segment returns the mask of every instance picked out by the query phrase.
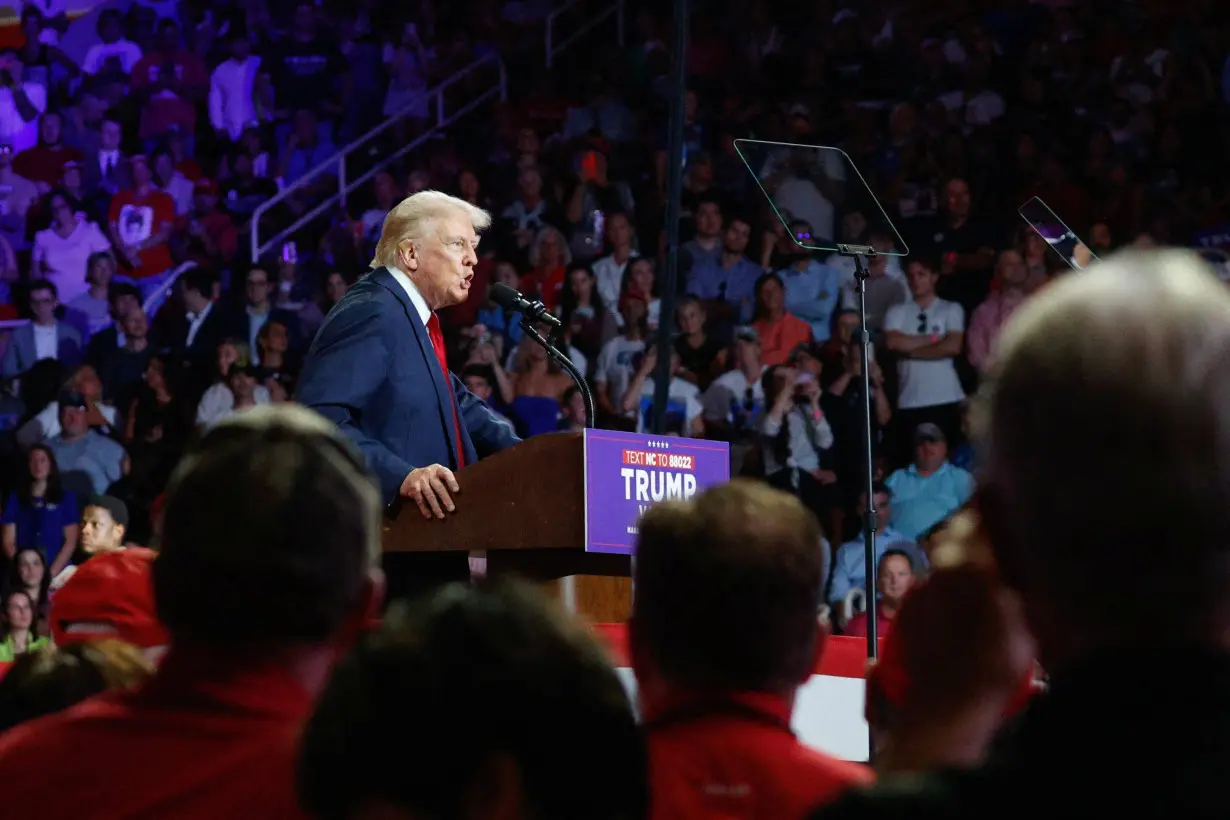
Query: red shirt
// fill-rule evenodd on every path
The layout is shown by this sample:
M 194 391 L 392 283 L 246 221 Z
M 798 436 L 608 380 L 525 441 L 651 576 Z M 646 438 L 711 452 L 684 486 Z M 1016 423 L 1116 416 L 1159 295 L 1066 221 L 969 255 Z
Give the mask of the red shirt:
M 61 180 L 65 163 L 71 161 L 81 161 L 82 153 L 76 149 L 66 146 L 49 146 L 40 144 L 17 154 L 13 160 L 13 170 L 30 181 L 54 186 Z
M 539 299 L 549 310 L 554 311 L 561 301 L 566 271 L 565 267 L 561 265 L 550 269 L 542 268 L 535 268 L 520 278 L 520 289 L 528 295 L 537 293 Z
M 135 691 L 100 695 L 63 712 L 23 724 L 0 736 L 0 770 L 5 808 L 11 813 L 50 818 L 217 820 L 223 818 L 305 819 L 297 804 L 294 781 L 298 734 L 313 702 L 309 694 L 286 670 L 270 662 L 236 663 L 232 659 L 171 651 L 152 680 Z
M 131 246 L 136 246 L 163 230 L 169 230 L 174 224 L 176 218 L 174 201 L 167 193 L 153 188 L 143 196 L 130 189 L 117 192 L 110 202 L 109 221 L 116 239 Z M 140 265 L 129 272 L 134 280 L 160 274 L 170 269 L 173 263 L 168 245 L 164 242 L 140 251 Z M 121 263 L 125 261 L 119 253 Z
M 872 771 L 859 764 L 842 761 L 801 744 L 789 729 L 790 707 L 782 697 L 754 692 L 729 698 L 708 709 L 684 701 L 679 707 L 664 709 L 646 722 L 653 799 L 650 820 L 688 820 L 696 818 L 800 818 L 852 787 L 869 784 L 873 779 Z
M 808 323 L 786 312 L 780 319 L 774 322 L 764 319 L 756 321 L 753 325 L 760 336 L 761 344 L 761 359 L 763 364 L 770 367 L 786 363 L 795 347 L 812 340 L 812 330 Z
M 866 612 L 860 612 L 853 616 L 842 631 L 843 635 L 851 637 L 867 637 L 867 624 L 868 618 Z M 890 614 L 883 608 L 882 604 L 877 604 L 877 638 L 884 638 L 890 631 L 895 613 Z
M 209 75 L 202 60 L 191 52 L 182 50 L 172 54 L 153 52 L 147 54 L 132 67 L 132 89 L 140 91 L 160 82 L 164 70 L 173 71 L 182 93 L 177 93 L 165 90 L 152 94 L 142 107 L 139 135 L 142 139 L 160 136 L 177 126 L 183 133 L 194 133 L 196 121 L 196 109 L 192 102 L 180 94 L 194 88 L 208 88 Z

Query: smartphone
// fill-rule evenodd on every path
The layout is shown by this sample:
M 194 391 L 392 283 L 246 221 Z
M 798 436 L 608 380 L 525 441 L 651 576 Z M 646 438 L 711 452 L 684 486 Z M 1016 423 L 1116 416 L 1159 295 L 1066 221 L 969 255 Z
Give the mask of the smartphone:
M 297 247 L 295 242 L 285 242 L 282 247 L 282 261 L 288 263 L 293 264 L 297 263 Z

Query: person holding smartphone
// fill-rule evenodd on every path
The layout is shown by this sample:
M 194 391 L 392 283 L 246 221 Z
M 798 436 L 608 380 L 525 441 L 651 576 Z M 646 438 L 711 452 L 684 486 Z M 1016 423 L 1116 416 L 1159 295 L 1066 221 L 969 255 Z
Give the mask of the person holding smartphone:
M 786 366 L 769 368 L 762 378 L 766 405 L 769 409 L 761 420 L 762 452 L 766 478 L 771 485 L 796 495 L 823 521 L 825 511 L 841 502 L 837 474 L 834 469 L 833 432 L 821 408 L 821 391 L 819 382 L 811 373 Z

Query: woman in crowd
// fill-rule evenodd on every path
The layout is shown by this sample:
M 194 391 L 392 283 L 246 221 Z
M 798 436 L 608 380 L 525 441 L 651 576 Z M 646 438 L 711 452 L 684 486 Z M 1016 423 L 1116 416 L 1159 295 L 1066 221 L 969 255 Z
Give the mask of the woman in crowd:
M 1028 270 L 1027 290 L 1033 291 L 1048 281 L 1058 259 L 1058 255 L 1053 255 L 1049 245 L 1038 233 L 1029 226 L 1023 224 L 1015 230 L 1013 245 L 1021 252 Z
M 355 276 L 348 272 L 334 270 L 325 278 L 324 297 L 320 304 L 322 314 L 327 315 L 333 306 L 337 304 L 356 280 Z
M 588 361 L 594 361 L 604 344 L 617 334 L 618 328 L 614 316 L 606 307 L 597 289 L 597 280 L 591 268 L 583 264 L 573 264 L 570 269 L 559 312 L 559 317 L 563 325 L 565 339 L 585 356 Z
M 35 615 L 34 603 L 24 590 L 14 590 L 8 594 L 4 600 L 4 620 L 3 633 L 0 633 L 0 662 L 11 662 L 25 654 L 39 649 L 50 644 L 50 638 L 37 636 L 34 631 Z
M 801 319 L 787 312 L 785 308 L 785 290 L 781 281 L 776 274 L 764 274 L 757 281 L 754 288 L 755 303 L 753 324 L 760 337 L 763 362 L 767 367 L 785 363 L 793 349 L 799 345 L 811 341 L 812 337 L 811 327 Z
M 819 352 L 820 360 L 823 366 L 823 376 L 822 387 L 828 389 L 830 385 L 844 370 L 852 352 L 858 356 L 857 334 L 861 325 L 859 314 L 854 310 L 844 309 L 837 312 L 833 319 L 833 328 L 829 339 L 824 343 Z M 870 353 L 874 358 L 874 347 Z
M 466 202 L 489 211 L 494 207 L 490 198 L 483 193 L 479 177 L 472 169 L 467 168 L 460 171 L 457 178 L 458 196 Z
M 550 359 L 541 345 L 526 336 L 518 347 L 514 362 L 512 384 L 514 396 L 509 408 L 510 414 L 518 425 L 518 432 L 523 436 L 531 436 L 557 430 L 564 395 L 572 383 L 571 378 Z
M 54 454 L 48 446 L 40 443 L 30 447 L 26 460 L 26 472 L 17 488 L 8 498 L 0 522 L 3 526 L 3 547 L 5 556 L 11 559 L 16 555 L 18 548 L 36 548 L 43 551 L 51 567 L 57 571 L 67 565 L 77 545 L 79 511 L 76 496 L 62 489 L 61 478 Z
M 500 362 L 499 352 L 496 348 L 496 339 L 486 332 L 471 339 L 465 367 L 475 366 L 489 367 L 495 382 L 492 403 L 494 407 L 505 409 L 511 404 L 515 396 L 513 380 Z
M 624 294 L 632 293 L 648 304 L 647 327 L 649 333 L 655 333 L 660 324 L 660 302 L 654 260 L 644 257 L 638 257 L 631 260 L 625 269 L 620 291 L 621 301 Z
M 475 335 L 491 334 L 497 353 L 502 357 L 509 356 L 524 334 L 518 315 L 507 311 L 492 300 L 488 288 L 484 304 L 477 313 L 477 323 L 471 330 Z M 519 288 L 520 280 L 515 267 L 510 262 L 498 262 L 493 273 L 493 284 L 500 283 L 515 289 Z
M 546 226 L 539 230 L 529 251 L 529 263 L 532 269 L 520 279 L 520 289 L 527 294 L 535 294 L 553 312 L 560 304 L 566 271 L 572 260 L 572 255 L 564 237 L 559 230 L 551 226 Z
M 215 364 L 213 375 L 214 381 L 204 393 L 197 406 L 195 420 L 197 425 L 209 425 L 228 415 L 233 407 L 234 398 L 227 381 L 231 366 L 238 364 L 244 368 L 251 364 L 248 344 L 236 338 L 230 338 L 220 343 L 216 349 Z M 270 404 L 271 398 L 269 392 L 264 386 L 257 386 L 257 404 Z
M 115 259 L 110 251 L 97 251 L 89 255 L 86 265 L 85 280 L 89 288 L 66 304 L 67 309 L 72 316 L 77 317 L 90 336 L 112 325 L 113 319 L 110 313 L 109 286 L 115 272 Z
M 143 520 L 142 513 L 165 485 L 184 448 L 191 430 L 187 412 L 177 386 L 174 382 L 167 357 L 160 354 L 151 358 L 145 371 L 143 383 L 139 385 L 129 408 L 124 440 L 131 462 L 131 468 L 125 479 L 124 499 L 137 520 Z
M 89 221 L 80 213 L 80 204 L 64 189 L 56 189 L 48 197 L 51 220 L 49 227 L 36 233 L 31 251 L 31 278 L 46 278 L 56 285 L 62 303 L 69 304 L 88 290 L 87 275 L 91 254 L 111 251 L 111 244 L 96 223 Z
M 6 599 L 11 592 L 18 591 L 25 592 L 32 604 L 35 615 L 35 633 L 39 636 L 50 635 L 48 618 L 50 598 L 49 593 L 50 577 L 43 554 L 39 549 L 32 547 L 21 547 L 11 562 L 8 575 L 0 591 L 0 599 Z
M 703 304 L 695 297 L 684 297 L 677 308 L 677 318 L 680 334 L 674 341 L 674 348 L 680 357 L 681 367 L 677 377 L 696 385 L 702 392 L 724 370 L 727 359 L 727 348 L 718 340 L 707 333 L 705 327 L 707 317 Z
M 306 300 L 298 310 L 297 316 L 303 338 L 309 340 L 313 338 L 323 322 L 324 318 L 346 292 L 356 279 L 353 275 L 345 274 L 337 268 L 331 269 L 326 268 L 329 272 L 319 280 L 316 293 L 310 300 Z

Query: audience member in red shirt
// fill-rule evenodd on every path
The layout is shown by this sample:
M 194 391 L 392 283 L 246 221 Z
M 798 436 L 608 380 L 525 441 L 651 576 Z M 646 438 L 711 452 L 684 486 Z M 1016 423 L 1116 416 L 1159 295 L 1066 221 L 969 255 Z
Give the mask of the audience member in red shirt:
M 138 155 L 130 158 L 134 189 L 120 190 L 111 200 L 108 219 L 111 239 L 122 261 L 128 265 L 130 277 L 142 288 L 157 285 L 145 282 L 166 273 L 172 266 L 173 262 L 168 244 L 176 217 L 174 201 L 168 194 L 154 187 L 151 169 L 145 156 Z
M 870 770 L 803 746 L 789 728 L 797 688 L 810 677 L 825 637 L 817 619 L 824 581 L 821 534 L 814 518 L 797 499 L 761 484 L 737 480 L 686 502 L 664 502 L 651 508 L 642 519 L 634 569 L 636 591 L 630 628 L 631 649 L 649 747 L 654 818 L 731 817 L 801 817 L 810 809 L 873 779 Z
M 905 551 L 891 549 L 884 552 L 880 559 L 877 574 L 877 590 L 879 594 L 877 605 L 877 637 L 884 637 L 888 632 L 906 594 L 912 586 L 915 579 L 915 574 L 912 560 Z M 851 619 L 843 630 L 844 635 L 857 637 L 866 637 L 868 616 L 865 612 L 860 612 Z
M 140 689 L 98 696 L 66 711 L 24 724 L 0 736 L 0 771 L 4 772 L 6 809 L 49 817 L 172 817 L 183 820 L 229 817 L 302 818 L 294 792 L 294 767 L 301 726 L 337 657 L 366 626 L 380 594 L 371 572 L 379 539 L 379 499 L 358 454 L 333 425 L 300 406 L 279 405 L 254 408 L 212 428 L 181 463 L 167 492 L 162 548 L 153 568 L 153 596 L 172 647 L 154 677 Z M 91 765 L 64 766 L 88 749 Z
M 760 336 L 762 347 L 762 361 L 767 366 L 773 366 L 787 362 L 793 350 L 800 345 L 810 343 L 813 337 L 811 325 L 786 311 L 784 286 L 776 275 L 766 274 L 757 281 L 755 291 L 755 318 L 753 324 Z
M 174 130 L 191 135 L 195 131 L 196 119 L 195 103 L 204 98 L 209 86 L 209 75 L 203 62 L 197 55 L 182 47 L 178 23 L 165 17 L 160 23 L 157 50 L 148 52 L 132 69 L 132 89 L 143 102 L 139 133 L 142 140 L 156 139 Z
M 21 152 L 14 158 L 13 167 L 16 173 L 34 183 L 41 194 L 45 194 L 60 181 L 66 162 L 80 162 L 82 156 L 81 152 L 74 148 L 64 145 L 61 140 L 63 122 L 61 113 L 54 111 L 49 111 L 42 114 L 39 125 L 39 142 L 36 146 Z
M 582 626 L 557 614 L 533 588 L 514 583 L 449 586 L 409 607 L 394 607 L 381 630 L 338 667 L 304 732 L 298 780 L 303 806 L 317 818 L 470 818 L 488 820 L 641 820 L 648 804 L 644 743 L 626 692 L 604 652 Z M 395 750 L 409 743 L 426 752 L 412 761 Z
M 189 235 L 201 241 L 212 260 L 221 264 L 229 263 L 234 257 L 238 249 L 238 231 L 230 216 L 217 208 L 219 192 L 217 185 L 212 180 L 204 178 L 195 182 L 194 201 L 194 210 L 186 228 Z
M 571 261 L 571 253 L 566 241 L 558 229 L 548 226 L 540 230 L 531 247 L 528 254 L 531 270 L 521 277 L 520 289 L 527 294 L 537 294 L 537 298 L 553 312 L 560 302 L 565 277 L 566 267 Z

